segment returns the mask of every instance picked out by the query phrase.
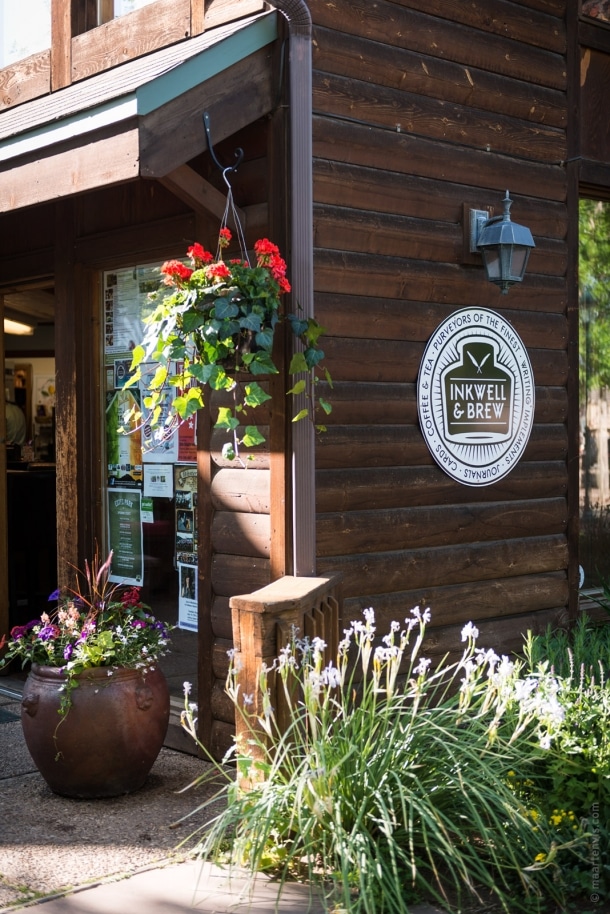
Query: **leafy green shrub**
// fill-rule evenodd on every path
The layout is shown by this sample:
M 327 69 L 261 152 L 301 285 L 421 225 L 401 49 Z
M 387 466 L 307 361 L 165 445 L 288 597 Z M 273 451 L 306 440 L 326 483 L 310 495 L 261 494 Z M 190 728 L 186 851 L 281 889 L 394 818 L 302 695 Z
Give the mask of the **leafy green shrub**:
M 521 799 L 518 788 L 535 775 L 529 762 L 532 738 L 546 746 L 560 720 L 553 676 L 532 676 L 526 689 L 520 685 L 521 664 L 476 647 L 477 630 L 469 623 L 461 633 L 466 645 L 458 662 L 433 665 L 419 655 L 429 611 L 414 610 L 402 629 L 396 622 L 377 647 L 373 610 L 346 631 L 335 664 L 323 667 L 323 643 L 294 638 L 282 651 L 272 670 L 262 668 L 259 685 L 266 700 L 261 717 L 251 721 L 247 711 L 252 697 L 240 693 L 239 670 L 233 663 L 226 686 L 238 712 L 251 724 L 250 736 L 235 746 L 236 778 L 228 772 L 221 793 L 228 803 L 200 835 L 201 858 L 245 867 L 252 874 L 267 869 L 280 879 L 303 878 L 324 889 L 329 907 L 367 914 L 406 912 L 417 899 L 434 900 L 457 911 L 465 900 L 493 901 L 506 911 L 541 911 L 548 900 L 562 901 L 557 856 L 579 848 L 580 828 L 558 841 L 558 831 L 532 800 L 534 780 Z M 269 676 L 278 675 L 289 712 L 289 725 L 280 731 L 269 697 Z M 188 704 L 184 724 L 195 737 L 195 724 Z
M 530 793 L 549 821 L 563 832 L 578 821 L 587 834 L 587 842 L 578 857 L 564 866 L 563 876 L 566 887 L 571 893 L 583 892 L 588 895 L 604 895 L 610 893 L 610 624 L 596 625 L 584 614 L 570 632 L 549 630 L 541 636 L 527 635 L 525 674 L 545 676 L 550 672 L 556 676 L 558 702 L 561 709 L 561 719 L 546 750 L 534 749 L 533 758 L 537 777 L 535 790 Z

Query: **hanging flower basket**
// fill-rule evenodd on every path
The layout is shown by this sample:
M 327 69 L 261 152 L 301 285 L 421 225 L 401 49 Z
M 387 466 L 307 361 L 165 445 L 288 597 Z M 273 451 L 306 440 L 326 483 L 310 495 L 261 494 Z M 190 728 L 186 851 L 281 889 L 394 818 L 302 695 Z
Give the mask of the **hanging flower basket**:
M 293 422 L 311 416 L 314 408 L 311 380 L 317 380 L 317 374 L 330 383 L 330 375 L 320 367 L 324 354 L 318 343 L 324 329 L 312 318 L 302 319 L 295 315 L 283 313 L 282 296 L 291 290 L 286 274 L 286 264 L 275 244 L 263 237 L 254 246 L 256 264 L 250 264 L 240 231 L 241 257 L 223 260 L 223 252 L 233 239 L 230 230 L 224 225 L 220 231 L 216 257 L 197 243 L 187 249 L 188 264 L 178 260 L 167 261 L 161 268 L 166 289 L 152 294 L 156 308 L 147 319 L 144 339 L 133 351 L 132 374 L 126 386 L 140 384 L 146 389 L 142 410 L 135 406 L 123 417 L 122 432 L 132 428 L 134 420 L 151 425 L 155 445 L 174 432 L 178 424 L 205 406 L 208 391 L 231 391 L 234 395 L 233 407 L 220 407 L 216 425 L 234 436 L 222 453 L 231 458 L 237 454 L 239 445 L 246 447 L 260 444 L 265 440 L 257 426 L 243 422 L 248 412 L 270 399 L 270 395 L 259 383 L 260 378 L 279 373 L 273 354 L 275 331 L 285 318 L 300 344 L 290 363 L 289 373 L 298 377 L 288 393 L 308 396 L 307 403 L 295 413 Z M 327 415 L 332 408 L 324 398 L 318 397 L 316 402 Z M 167 388 L 175 388 L 175 393 L 168 405 Z M 246 427 L 239 441 L 236 435 L 237 427 Z

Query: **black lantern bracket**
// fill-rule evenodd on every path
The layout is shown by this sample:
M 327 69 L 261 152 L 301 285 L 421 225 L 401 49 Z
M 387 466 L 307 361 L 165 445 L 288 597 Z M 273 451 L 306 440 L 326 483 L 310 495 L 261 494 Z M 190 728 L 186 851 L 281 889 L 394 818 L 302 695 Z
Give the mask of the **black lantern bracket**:
M 491 217 L 488 210 L 469 209 L 469 250 L 471 254 L 481 253 L 488 280 L 498 286 L 505 295 L 511 286 L 523 280 L 531 250 L 535 245 L 530 229 L 511 220 L 510 213 L 512 202 L 507 189 L 503 204 L 503 215 Z

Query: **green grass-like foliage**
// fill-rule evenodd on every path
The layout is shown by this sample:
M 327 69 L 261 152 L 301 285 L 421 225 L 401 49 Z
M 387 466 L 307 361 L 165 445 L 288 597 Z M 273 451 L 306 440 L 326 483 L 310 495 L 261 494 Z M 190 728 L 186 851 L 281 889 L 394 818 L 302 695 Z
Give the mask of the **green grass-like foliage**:
M 372 610 L 366 611 L 364 621 L 350 624 L 333 663 L 325 666 L 323 642 L 292 639 L 271 669 L 261 669 L 262 713 L 251 715 L 252 697 L 241 693 L 239 663 L 232 662 L 227 688 L 237 710 L 249 724 L 249 736 L 235 745 L 236 772 L 227 773 L 226 765 L 216 767 L 227 779 L 220 793 L 227 803 L 202 832 L 198 849 L 203 859 L 274 874 L 281 884 L 297 877 L 321 888 L 330 909 L 376 914 L 383 912 L 406 914 L 418 900 L 436 901 L 453 912 L 478 899 L 506 911 L 543 911 L 548 901 L 562 902 L 559 856 L 577 848 L 583 837 L 572 832 L 561 845 L 556 831 L 529 797 L 525 804 L 514 787 L 534 775 L 528 762 L 532 744 L 547 744 L 559 720 L 552 677 L 543 673 L 528 690 L 518 688 L 523 665 L 476 646 L 477 629 L 469 624 L 462 630 L 463 652 L 457 662 L 444 661 L 434 668 L 420 653 L 429 612 L 415 609 L 402 627 L 394 622 L 388 636 L 378 639 Z M 278 725 L 269 687 L 273 675 L 288 709 L 288 726 Z M 187 706 L 184 725 L 195 735 L 191 709 Z
M 546 750 L 537 747 L 532 755 L 536 774 L 529 796 L 539 805 L 547 819 L 557 830 L 560 840 L 579 823 L 586 837 L 579 855 L 564 867 L 563 878 L 568 894 L 607 897 L 610 890 L 610 623 L 596 624 L 584 613 L 571 630 L 550 630 L 537 636 L 528 635 L 525 651 L 525 673 L 552 674 L 557 682 L 557 700 L 562 710 L 562 717 Z

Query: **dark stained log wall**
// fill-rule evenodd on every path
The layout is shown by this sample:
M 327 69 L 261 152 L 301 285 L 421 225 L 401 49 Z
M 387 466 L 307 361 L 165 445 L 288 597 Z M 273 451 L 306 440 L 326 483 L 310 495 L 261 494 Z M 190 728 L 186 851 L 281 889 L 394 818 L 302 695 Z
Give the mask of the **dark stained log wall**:
M 473 617 L 495 647 L 520 647 L 522 631 L 563 617 L 568 601 L 567 381 L 568 377 L 566 151 L 566 36 L 564 0 L 457 4 L 451 0 L 333 0 L 311 0 L 313 42 L 315 307 L 317 318 L 328 329 L 324 347 L 334 383 L 328 432 L 317 441 L 317 573 L 344 572 L 345 621 L 372 604 L 382 628 L 417 604 L 430 605 L 433 619 L 428 649 L 455 649 L 459 627 Z M 422 352 L 435 327 L 455 309 L 474 304 L 503 312 L 527 345 L 536 379 L 536 423 L 522 460 L 502 482 L 472 489 L 454 482 L 434 463 L 418 427 L 415 388 Z M 462 264 L 464 206 L 498 211 L 507 187 L 514 201 L 512 218 L 531 227 L 536 242 L 524 284 L 503 296 L 485 280 L 483 267 Z

